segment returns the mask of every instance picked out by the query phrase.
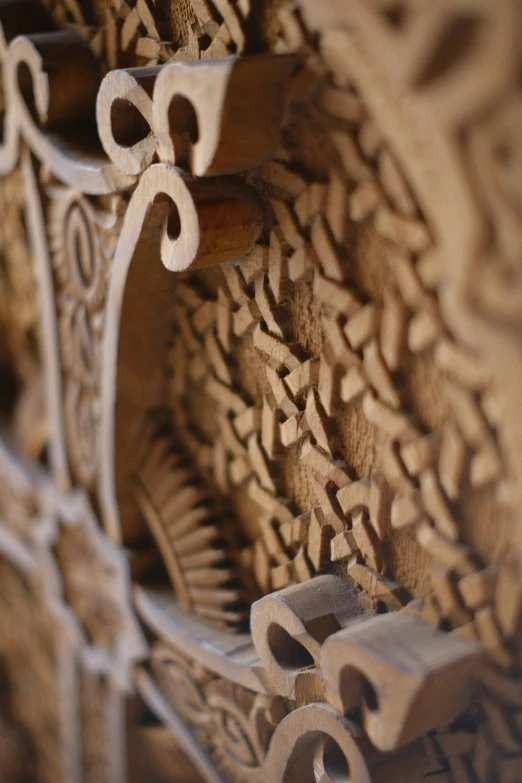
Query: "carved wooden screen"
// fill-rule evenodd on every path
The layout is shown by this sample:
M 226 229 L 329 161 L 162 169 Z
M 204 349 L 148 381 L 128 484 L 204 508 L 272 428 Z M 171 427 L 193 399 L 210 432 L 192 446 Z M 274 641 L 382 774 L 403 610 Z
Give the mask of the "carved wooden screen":
M 521 8 L 511 0 L 92 0 L 3 0 L 0 4 L 3 127 L 0 158 L 0 780 L 10 783 L 120 783 L 131 781 L 234 783 L 417 783 L 519 783 L 522 779 L 521 585 L 522 525 L 522 193 Z

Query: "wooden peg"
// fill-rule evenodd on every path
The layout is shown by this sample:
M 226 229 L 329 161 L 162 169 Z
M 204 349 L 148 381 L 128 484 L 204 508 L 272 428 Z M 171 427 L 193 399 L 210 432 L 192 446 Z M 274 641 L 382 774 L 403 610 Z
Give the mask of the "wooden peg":
M 473 675 L 482 655 L 482 649 L 478 644 L 440 632 L 420 618 L 406 612 L 401 611 L 378 616 L 344 629 L 329 638 L 323 646 L 321 657 L 322 670 L 326 685 L 327 698 L 345 713 L 355 708 L 360 708 L 365 729 L 372 743 L 381 750 L 393 750 L 434 729 L 448 724 L 466 707 Z
M 231 178 L 207 181 L 196 181 L 177 169 L 159 164 L 149 168 L 142 177 L 139 190 L 143 202 L 163 207 L 161 251 L 161 258 L 166 268 L 172 271 L 182 271 L 190 266 L 200 267 L 238 260 L 252 248 L 261 230 L 261 214 L 250 189 L 242 183 Z
M 258 654 L 262 661 L 269 679 L 281 693 L 302 703 L 322 694 L 322 685 L 318 670 L 321 646 L 327 637 L 341 628 L 362 611 L 353 588 L 343 579 L 328 574 L 285 589 L 262 598 L 253 604 L 251 612 L 251 626 L 253 641 Z
M 99 84 L 98 66 L 85 40 L 71 30 L 16 37 L 10 44 L 4 57 L 6 98 L 15 121 L 16 128 L 36 156 L 62 181 L 84 193 L 103 194 L 124 189 L 133 184 L 133 179 L 117 170 L 98 147 L 94 122 L 96 97 Z M 77 132 L 65 140 L 61 131 L 73 122 Z
M 267 55 L 242 59 L 230 58 L 208 62 L 172 63 L 163 67 L 158 77 L 154 91 L 153 124 L 161 160 L 178 165 L 187 164 L 195 176 L 211 176 L 235 173 L 261 165 L 268 159 L 277 143 L 288 79 L 296 60 L 294 55 Z

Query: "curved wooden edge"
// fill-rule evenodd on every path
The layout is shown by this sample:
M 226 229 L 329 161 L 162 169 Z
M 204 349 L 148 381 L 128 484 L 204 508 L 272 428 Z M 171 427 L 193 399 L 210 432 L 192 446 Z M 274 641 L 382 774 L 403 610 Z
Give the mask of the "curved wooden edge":
M 361 734 L 357 727 L 328 705 L 320 703 L 313 703 L 295 710 L 285 717 L 278 727 L 271 740 L 264 765 L 265 779 L 273 783 L 289 783 L 293 781 L 307 783 L 318 780 L 330 781 L 324 760 L 324 739 L 331 740 L 346 759 L 346 771 L 341 779 L 357 781 L 357 783 L 371 783 L 373 778 L 360 748 Z
M 178 605 L 171 592 L 137 586 L 134 591 L 134 597 L 136 609 L 143 623 L 167 643 L 211 671 L 257 693 L 268 693 L 256 674 L 261 665 L 249 634 L 232 634 L 228 631 L 213 627 L 191 614 L 184 612 Z
M 280 692 L 300 703 L 316 699 L 324 699 L 324 689 L 321 677 L 321 648 L 324 640 L 363 613 L 352 586 L 345 579 L 332 575 L 322 575 L 306 582 L 289 587 L 261 598 L 252 605 L 251 624 L 253 642 L 270 680 Z
M 99 496 L 106 530 L 113 539 L 121 540 L 115 473 L 115 416 L 119 331 L 127 278 L 132 261 L 137 253 L 144 254 L 154 262 L 159 246 L 163 264 L 171 271 L 181 271 L 193 266 L 204 266 L 240 258 L 252 248 L 261 230 L 261 217 L 257 205 L 244 184 L 229 180 L 194 181 L 177 168 L 163 164 L 154 164 L 143 173 L 129 203 L 112 264 L 112 271 L 107 298 L 102 363 L 102 406 L 100 429 L 100 451 Z M 177 236 L 169 233 L 169 212 L 176 218 Z
M 4 0 L 0 5 L 0 64 L 3 68 L 10 42 L 18 35 L 25 35 L 40 31 L 49 32 L 53 30 L 54 26 L 43 5 L 36 0 Z M 4 176 L 11 172 L 17 163 L 19 154 L 19 132 L 15 114 L 9 100 L 7 100 L 3 118 L 3 137 L 0 143 L 0 176 Z M 5 84 L 5 70 L 1 77 L 5 96 L 7 96 Z
M 131 188 L 137 178 L 156 158 L 177 165 L 187 163 L 195 175 L 207 177 L 235 173 L 259 166 L 268 159 L 277 143 L 289 78 L 297 62 L 296 55 L 267 55 L 202 63 L 176 63 L 163 66 L 112 71 L 104 79 L 99 90 L 98 68 L 85 40 L 71 30 L 55 31 L 40 13 L 33 15 L 33 21 L 24 20 L 23 6 L 32 7 L 32 0 L 15 0 L 0 7 L 0 18 L 10 33 L 0 33 L 0 51 L 7 104 L 4 138 L 0 148 L 0 173 L 10 171 L 17 161 L 20 136 L 24 139 L 38 158 L 61 180 L 87 194 L 103 194 Z M 95 106 L 100 139 L 109 158 L 96 149 L 96 134 L 90 139 L 81 139 L 84 123 L 80 123 L 74 138 L 61 135 L 60 121 L 94 120 Z M 14 7 L 22 22 L 9 12 Z
M 271 783 L 333 783 L 337 781 L 352 781 L 356 783 L 387 783 L 422 779 L 428 764 L 425 748 L 421 740 L 391 753 L 380 753 L 373 748 L 359 727 L 327 704 L 315 702 L 298 708 L 285 717 L 276 729 L 270 743 L 264 765 L 265 779 Z
M 190 129 L 180 121 L 176 128 L 176 100 L 185 99 L 184 110 L 192 108 L 193 117 L 189 110 L 186 122 L 195 122 L 197 126 L 191 129 L 195 140 L 190 144 L 189 165 L 194 175 L 208 177 L 251 169 L 267 161 L 277 143 L 289 77 L 297 61 L 296 55 L 266 55 L 257 57 L 228 59 L 206 63 L 201 62 L 190 65 L 183 63 L 168 64 L 161 72 L 156 83 L 153 107 L 154 126 L 160 158 L 169 161 L 178 161 L 178 149 L 184 157 L 184 142 L 180 137 Z
M 365 730 L 373 745 L 383 751 L 389 751 L 406 744 L 434 729 L 446 726 L 466 708 L 471 695 L 473 680 L 484 652 L 479 644 L 439 631 L 420 618 L 404 610 L 377 616 L 362 623 L 350 626 L 329 637 L 323 646 L 321 656 L 322 673 L 326 683 L 327 697 L 346 715 L 353 709 L 360 709 Z
M 363 611 L 350 584 L 340 577 L 331 575 L 318 577 L 260 598 L 252 607 L 251 620 L 253 642 L 263 664 L 269 688 L 273 687 L 299 705 L 307 702 L 326 701 L 342 715 L 360 714 L 360 722 L 374 747 L 384 752 L 393 751 L 436 729 L 446 726 L 466 709 L 485 657 L 485 650 L 478 642 L 440 631 L 408 609 L 377 615 Z
M 226 783 L 226 782 L 183 721 L 175 712 L 156 686 L 151 678 L 145 670 L 139 668 L 136 673 L 136 683 L 138 692 L 143 700 L 157 717 L 169 728 L 206 783 Z
M 153 161 L 156 154 L 156 142 L 152 134 L 153 115 L 152 102 L 152 91 L 161 66 L 110 71 L 101 83 L 96 104 L 96 114 L 98 130 L 102 144 L 108 156 L 119 169 L 129 175 L 141 174 Z
M 138 503 L 161 553 L 161 555 L 173 584 L 176 596 L 186 610 L 190 605 L 190 599 L 188 593 L 187 586 L 183 574 L 173 553 L 168 536 L 162 525 L 158 516 L 158 512 L 139 478 L 136 478 L 134 489 Z
M 112 161 L 127 174 L 140 174 L 157 154 L 162 162 L 189 168 L 196 177 L 210 177 L 236 173 L 257 167 L 267 161 L 277 144 L 289 78 L 299 59 L 294 55 L 265 55 L 247 58 L 229 58 L 209 62 L 173 63 L 156 67 L 113 71 L 106 76 L 100 88 L 97 105 L 97 120 L 103 146 Z
M 5 176 L 12 172 L 18 162 L 20 147 L 19 132 L 16 117 L 10 101 L 7 101 L 7 103 L 2 120 L 3 120 L 2 138 L 0 144 L 0 176 Z M 1 77 L 3 85 L 4 94 L 6 94 L 4 61 L 6 49 L 3 45 L 3 36 L 0 25 L 0 61 L 2 65 L 2 73 Z
M 7 45 L 5 33 L 0 48 L 6 104 L 4 139 L 0 149 L 0 173 L 8 173 L 18 161 L 19 139 L 23 138 L 37 157 L 61 180 L 85 193 L 92 194 L 105 194 L 129 188 L 136 180 L 119 171 L 105 156 L 102 149 L 91 149 L 96 137 L 93 127 L 93 138 L 83 143 L 74 138 L 67 138 L 60 133 L 60 121 L 78 118 L 81 131 L 84 119 L 94 118 L 94 104 L 99 81 L 95 62 L 84 40 L 70 31 L 34 32 L 35 25 L 21 25 L 20 32 L 29 29 L 32 33 L 16 37 Z M 0 24 L 5 11 L 0 6 Z
M 63 491 L 69 491 L 71 484 L 65 442 L 65 427 L 63 417 L 63 406 L 60 357 L 58 346 L 58 331 L 51 262 L 49 254 L 45 223 L 40 196 L 30 154 L 26 149 L 22 156 L 21 167 L 25 191 L 28 229 L 28 238 L 34 262 L 39 300 L 41 331 L 41 348 L 45 382 L 46 406 L 50 432 L 49 453 L 50 464 L 57 486 Z

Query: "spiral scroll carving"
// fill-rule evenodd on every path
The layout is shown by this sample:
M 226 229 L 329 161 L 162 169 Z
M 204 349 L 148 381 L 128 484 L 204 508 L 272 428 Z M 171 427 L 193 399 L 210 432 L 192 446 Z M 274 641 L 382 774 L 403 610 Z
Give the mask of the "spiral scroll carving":
M 172 736 L 189 757 L 192 775 L 214 783 L 411 781 L 511 783 L 519 778 L 522 753 L 520 526 L 516 520 L 522 507 L 520 273 L 520 59 L 515 38 L 521 12 L 510 1 L 460 0 L 454 3 L 298 2 L 257 9 L 250 0 L 191 0 L 169 9 L 140 0 L 99 3 L 13 1 L 0 6 L 0 46 L 4 111 L 0 159 L 6 215 L 17 230 L 0 237 L 0 322 L 2 439 L 0 443 L 0 571 L 7 630 L 0 639 L 0 677 L 15 685 L 0 705 L 1 773 L 11 774 L 13 740 L 27 748 L 27 774 L 37 781 L 126 781 L 124 725 L 132 725 L 130 704 L 142 710 L 132 729 L 155 750 L 162 777 L 175 777 Z M 41 692 L 40 717 L 25 706 L 26 686 Z M 29 635 L 42 650 L 42 669 L 31 671 Z M 12 244 L 24 262 L 12 264 Z M 30 675 L 17 675 L 15 657 Z
M 87 488 L 91 488 L 95 479 L 98 454 L 98 441 L 96 436 L 99 416 L 98 404 L 101 342 L 103 323 L 103 305 L 107 290 L 111 251 L 110 241 L 103 246 L 102 233 L 108 238 L 108 230 L 116 227 L 118 217 L 113 208 L 108 210 L 77 196 L 66 188 L 54 186 L 54 198 L 50 211 L 50 239 L 54 251 L 52 259 L 58 291 L 59 332 L 61 348 L 64 389 L 64 408 L 69 456 L 76 479 Z

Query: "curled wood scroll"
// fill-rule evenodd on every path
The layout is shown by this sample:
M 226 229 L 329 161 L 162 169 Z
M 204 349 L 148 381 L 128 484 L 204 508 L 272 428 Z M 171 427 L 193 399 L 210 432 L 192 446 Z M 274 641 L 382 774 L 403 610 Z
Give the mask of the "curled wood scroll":
M 173 63 L 167 66 L 112 71 L 106 76 L 100 87 L 97 102 L 97 122 L 104 149 L 118 168 L 129 174 L 140 174 L 158 154 L 160 161 L 186 168 L 197 177 L 207 177 L 242 172 L 262 164 L 269 159 L 277 143 L 287 82 L 297 59 L 289 54 L 278 57 L 267 56 L 250 59 L 233 58 L 213 63 Z M 259 93 L 250 90 L 254 76 Z
M 522 458 L 519 404 L 522 397 L 520 151 L 519 8 L 508 0 L 443 3 L 313 2 L 256 6 L 248 0 L 193 0 L 170 8 L 138 0 L 100 4 L 6 0 L 0 3 L 0 52 L 3 122 L 0 149 L 0 593 L 0 678 L 10 685 L 0 703 L 0 778 L 42 781 L 202 780 L 259 783 L 402 781 L 513 783 L 522 776 L 522 701 L 520 657 Z

